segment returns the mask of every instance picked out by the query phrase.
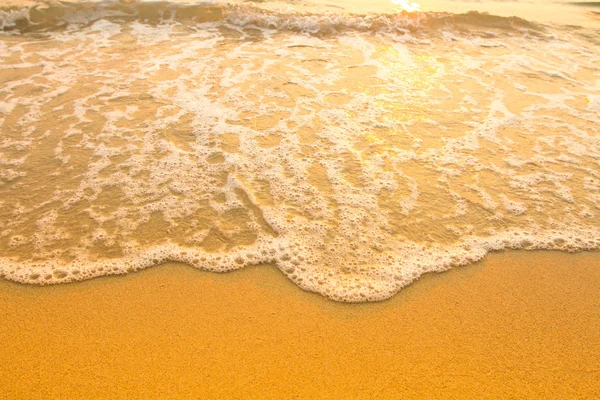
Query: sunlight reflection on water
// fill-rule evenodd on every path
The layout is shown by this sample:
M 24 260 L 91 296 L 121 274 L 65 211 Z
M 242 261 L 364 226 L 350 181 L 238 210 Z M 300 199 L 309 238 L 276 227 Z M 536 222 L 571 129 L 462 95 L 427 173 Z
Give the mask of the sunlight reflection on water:
M 405 0 L 391 0 L 391 1 L 399 10 L 400 11 L 406 11 L 411 12 L 419 10 L 421 8 L 419 4 Z

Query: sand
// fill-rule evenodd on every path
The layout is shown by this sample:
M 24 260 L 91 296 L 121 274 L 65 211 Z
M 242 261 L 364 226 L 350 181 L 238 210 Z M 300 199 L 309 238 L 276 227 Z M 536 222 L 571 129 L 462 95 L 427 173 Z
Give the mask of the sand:
M 271 266 L 258 266 L 223 275 L 198 271 L 184 265 L 170 264 L 120 277 L 108 277 L 72 284 L 38 288 L 0 281 L 0 379 L 2 399 L 40 398 L 384 398 L 516 398 L 591 399 L 600 397 L 600 256 L 596 253 L 521 252 L 491 254 L 485 261 L 441 274 L 427 275 L 387 302 L 364 304 L 341 304 L 301 290 Z

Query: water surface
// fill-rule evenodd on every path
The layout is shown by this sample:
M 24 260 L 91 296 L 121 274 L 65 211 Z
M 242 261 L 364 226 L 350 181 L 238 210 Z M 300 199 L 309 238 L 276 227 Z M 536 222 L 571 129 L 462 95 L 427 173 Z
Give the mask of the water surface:
M 600 123 L 600 33 L 596 5 L 547 2 L 334 2 L 322 6 L 309 2 L 263 2 L 211 3 L 99 1 L 4 6 L 0 15 L 0 269 L 5 279 L 34 284 L 59 283 L 133 271 L 170 261 L 183 262 L 204 270 L 227 271 L 254 264 L 273 263 L 300 287 L 342 301 L 382 300 L 392 295 L 423 274 L 477 261 L 491 251 L 513 248 L 577 251 L 600 247 Z

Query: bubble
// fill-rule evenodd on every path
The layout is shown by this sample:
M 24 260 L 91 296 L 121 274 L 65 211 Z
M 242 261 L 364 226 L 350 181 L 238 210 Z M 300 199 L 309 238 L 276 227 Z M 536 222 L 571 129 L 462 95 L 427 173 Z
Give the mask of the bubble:
M 195 5 L 153 4 L 166 21 L 145 24 L 136 3 L 122 5 L 132 21 L 106 20 L 109 10 L 99 3 L 82 12 L 65 3 L 58 19 L 72 27 L 47 33 L 66 48 L 38 48 L 44 66 L 20 65 L 32 74 L 6 86 L 15 96 L 0 104 L 0 118 L 7 118 L 24 107 L 16 139 L 7 138 L 0 154 L 0 209 L 11 217 L 0 234 L 0 271 L 9 280 L 47 284 L 136 271 L 170 261 L 186 262 L 199 269 L 221 272 L 242 268 L 249 264 L 272 263 L 303 288 L 342 301 L 373 301 L 388 298 L 419 276 L 479 260 L 488 252 L 509 248 L 582 250 L 598 247 L 598 221 L 593 211 L 600 207 L 600 179 L 591 160 L 597 159 L 596 99 L 566 107 L 570 98 L 553 79 L 570 76 L 570 90 L 585 94 L 592 91 L 576 75 L 599 61 L 586 42 L 574 51 L 562 40 L 542 41 L 496 34 L 493 42 L 426 26 L 428 22 L 377 14 L 368 16 L 275 14 L 252 8 L 222 6 L 211 29 L 196 24 L 191 32 L 177 31 L 181 16 L 209 16 Z M 48 152 L 60 166 L 34 183 L 30 161 L 48 137 Z M 545 85 L 537 88 L 533 79 L 516 84 L 526 52 L 533 74 L 543 74 Z M 37 189 L 53 185 L 29 204 L 29 193 L 5 190 L 26 181 Z M 141 50 L 125 59 L 109 50 L 134 42 Z M 507 54 L 501 61 L 478 48 L 499 45 Z M 213 27 L 226 25 L 241 35 L 235 42 Z M 33 97 L 17 90 L 26 83 L 42 90 Z M 480 76 L 481 67 L 494 60 L 496 68 L 485 79 Z M 544 54 L 558 54 L 567 61 L 560 67 Z M 98 71 L 97 82 L 76 86 Z M 262 40 L 249 40 L 248 23 Z M 55 21 L 43 15 L 39 23 L 41 29 Z M 74 41 L 90 44 L 84 50 L 70 45 Z M 0 17 L 8 27 L 17 15 Z M 125 62 L 129 70 L 112 67 Z M 46 134 L 36 128 L 51 125 Z M 438 40 L 452 38 L 451 45 Z

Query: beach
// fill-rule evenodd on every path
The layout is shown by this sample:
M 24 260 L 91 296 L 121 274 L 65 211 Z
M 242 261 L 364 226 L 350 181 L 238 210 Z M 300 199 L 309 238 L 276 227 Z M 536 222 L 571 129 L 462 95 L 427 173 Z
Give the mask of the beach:
M 181 264 L 165 265 L 121 277 L 101 278 L 75 284 L 36 288 L 2 281 L 0 288 L 0 338 L 2 342 L 0 382 L 4 398 L 443 398 L 447 399 L 518 398 L 596 399 L 600 394 L 600 295 L 600 262 L 597 253 L 510 252 L 490 255 L 482 262 L 435 275 L 426 275 L 391 300 L 379 303 L 347 305 L 301 291 L 272 266 L 256 266 L 226 275 L 200 272 Z
M 308 0 L 188 2 L 111 0 L 63 2 L 11 0 L 0 4 L 0 393 L 2 399 L 154 398 L 501 399 L 600 399 L 600 22 L 597 3 L 562 3 L 546 1 L 376 1 L 340 0 L 325 4 Z

